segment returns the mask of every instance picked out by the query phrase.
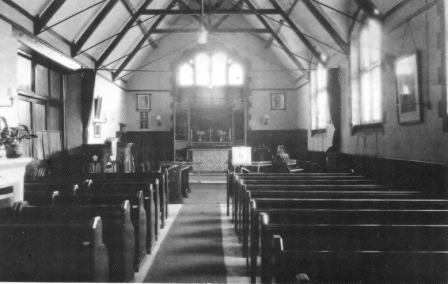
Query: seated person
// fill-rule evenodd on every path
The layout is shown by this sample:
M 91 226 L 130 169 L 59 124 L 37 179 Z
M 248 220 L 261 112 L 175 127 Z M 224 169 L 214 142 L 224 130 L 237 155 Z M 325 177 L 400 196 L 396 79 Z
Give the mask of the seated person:
M 272 161 L 272 171 L 275 173 L 286 173 L 297 172 L 302 171 L 302 169 L 290 167 L 288 166 L 287 162 L 289 158 L 289 154 L 287 158 L 286 156 L 281 154 L 277 154 Z

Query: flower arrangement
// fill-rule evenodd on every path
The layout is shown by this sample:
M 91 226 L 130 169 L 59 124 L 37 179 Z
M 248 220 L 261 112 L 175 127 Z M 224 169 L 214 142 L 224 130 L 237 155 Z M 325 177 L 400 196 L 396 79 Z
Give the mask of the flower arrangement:
M 201 136 L 205 135 L 205 132 L 201 130 L 199 130 L 195 133 L 199 136 Z
M 218 134 L 220 138 L 220 142 L 222 142 L 224 137 L 227 133 L 226 132 L 222 130 L 218 130 Z
M 0 117 L 0 121 L 2 121 L 4 126 L 0 133 L 0 146 L 5 146 L 9 148 L 11 157 L 19 157 L 22 155 L 22 151 L 20 143 L 21 139 L 28 139 L 37 138 L 37 135 L 31 133 L 27 126 L 23 125 L 19 125 L 16 127 L 9 127 L 7 122 L 4 117 Z

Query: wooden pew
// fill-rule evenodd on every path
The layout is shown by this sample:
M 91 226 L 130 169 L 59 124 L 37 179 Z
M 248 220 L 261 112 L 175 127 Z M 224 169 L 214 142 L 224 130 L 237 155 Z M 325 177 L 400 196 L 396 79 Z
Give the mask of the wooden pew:
M 353 179 L 357 181 L 353 184 L 353 182 L 344 178 L 332 177 L 328 179 L 316 178 L 308 178 L 306 179 L 298 179 L 295 181 L 287 181 L 282 184 L 279 178 L 278 180 L 262 180 L 258 182 L 254 181 L 247 184 L 246 185 L 245 180 L 239 180 L 235 183 L 233 192 L 234 194 L 232 199 L 233 203 L 233 211 L 234 215 L 238 210 L 239 203 L 243 195 L 243 191 L 244 187 L 257 187 L 261 186 L 266 189 L 270 188 L 274 190 L 282 190 L 287 188 L 291 186 L 295 186 L 305 188 L 320 190 L 319 188 L 325 188 L 325 190 L 334 190 L 342 188 L 349 185 L 363 187 L 367 190 L 383 190 L 386 188 L 385 186 L 369 182 L 372 180 Z M 235 219 L 235 215 L 233 216 Z
M 238 173 L 227 170 L 227 216 L 231 215 L 230 214 L 230 200 L 234 195 L 234 186 L 238 184 L 239 180 L 244 180 L 245 178 L 254 179 L 272 179 L 297 177 L 303 179 L 313 179 L 317 177 L 328 179 L 337 178 L 341 178 L 348 179 L 353 178 L 357 179 L 359 178 L 363 178 L 363 176 L 351 174 L 352 173 L 274 173 L 247 173 L 249 174 Z
M 300 190 L 321 191 L 345 191 L 349 190 L 370 191 L 384 191 L 385 187 L 380 185 L 374 184 L 353 185 L 339 184 L 338 185 L 338 181 L 334 181 L 334 184 L 302 184 L 298 183 L 293 185 L 281 185 L 259 184 L 247 185 L 243 184 L 237 187 L 234 193 L 233 204 L 233 219 L 235 224 L 235 228 L 238 233 L 240 230 L 240 217 L 242 213 L 242 204 L 244 201 L 245 192 L 249 190 L 261 190 L 284 191 L 289 191 L 291 190 L 296 191 Z
M 320 198 L 329 199 L 371 199 L 369 198 L 380 200 L 385 198 L 392 199 L 415 198 L 419 196 L 419 192 L 405 192 L 397 191 L 399 192 L 385 191 L 361 191 L 354 188 L 352 190 L 342 191 L 311 191 L 301 190 L 279 191 L 260 191 L 254 190 L 252 191 L 248 190 L 244 199 L 241 212 L 241 216 L 239 220 L 239 238 L 243 243 L 243 255 L 247 257 L 248 249 L 249 225 L 251 220 L 250 209 L 250 200 L 262 198 L 280 198 L 303 199 L 312 198 L 316 199 Z
M 97 183 L 93 182 L 90 187 L 90 190 L 81 191 L 80 194 L 123 194 L 143 192 L 144 200 L 144 208 L 146 213 L 147 225 L 147 240 L 146 245 L 148 254 L 151 254 L 153 243 L 157 240 L 160 226 L 160 213 L 158 200 L 159 202 L 158 190 L 153 190 L 153 185 L 143 182 L 142 183 L 123 181 L 125 182 L 116 182 L 105 182 Z
M 309 225 L 298 224 L 285 226 L 271 225 L 266 224 L 262 228 L 263 233 L 272 236 L 262 243 L 262 254 L 261 279 L 262 283 L 286 283 L 290 281 L 292 276 L 298 273 L 306 274 L 314 283 L 445 283 L 447 279 L 448 251 L 447 246 L 448 226 L 444 225 Z M 270 246 L 273 241 L 274 247 Z
M 259 252 L 260 235 L 259 224 L 263 223 L 283 225 L 288 224 L 394 224 L 425 225 L 429 224 L 448 225 L 448 209 L 444 210 L 420 210 L 416 209 L 412 210 L 376 209 L 266 209 L 257 211 L 259 218 L 254 218 L 251 223 L 250 232 L 250 263 L 248 258 L 248 267 L 250 267 L 250 275 L 253 282 L 257 274 L 257 256 Z
M 158 193 L 160 201 L 161 227 L 163 228 L 165 224 L 165 220 L 168 215 L 168 201 L 167 197 L 169 193 L 168 179 L 167 178 L 168 172 L 164 171 L 163 173 L 154 172 L 134 173 L 94 173 L 86 174 L 84 178 L 87 179 L 92 180 L 92 183 L 107 183 L 112 181 L 125 182 L 136 182 L 138 183 L 143 182 L 154 183 L 154 190 L 158 189 Z
M 144 200 L 142 191 L 137 194 L 119 194 L 97 195 L 66 196 L 56 195 L 54 198 L 54 206 L 61 206 L 100 205 L 114 205 L 121 204 L 124 200 L 129 200 L 131 207 L 131 220 L 134 227 L 135 237 L 134 271 L 138 271 L 146 256 L 146 239 L 147 227 L 146 213 L 143 204 Z
M 109 282 L 109 267 L 108 252 L 102 238 L 102 223 L 100 217 L 96 217 L 90 221 L 81 223 L 65 224 L 0 224 L 0 261 L 1 281 L 30 282 Z
M 16 211 L 16 222 L 23 224 L 28 223 L 40 224 L 45 223 L 69 224 L 83 222 L 90 220 L 96 216 L 100 216 L 103 224 L 103 239 L 109 254 L 110 282 L 131 282 L 134 278 L 134 270 L 133 265 L 135 250 L 135 241 L 134 228 L 131 222 L 130 211 L 130 204 L 127 199 L 120 206 L 116 205 L 84 206 L 52 206 L 48 207 L 38 206 L 30 206 L 24 205 L 19 207 Z

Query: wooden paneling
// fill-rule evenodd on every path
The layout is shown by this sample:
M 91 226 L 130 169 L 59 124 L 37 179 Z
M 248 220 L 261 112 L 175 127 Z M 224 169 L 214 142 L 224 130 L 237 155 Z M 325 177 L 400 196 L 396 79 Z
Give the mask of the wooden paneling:
M 170 161 L 174 161 L 174 141 L 173 132 L 153 131 L 149 132 L 126 132 L 126 143 L 133 143 L 132 151 L 134 158 L 136 169 L 142 162 Z
M 292 159 L 305 159 L 307 152 L 307 130 L 281 130 L 261 131 L 257 131 L 251 130 L 247 132 L 247 142 L 248 146 L 255 148 L 259 147 L 263 145 L 269 148 L 271 154 L 276 153 L 277 145 L 284 145 L 286 151 Z M 266 158 L 270 160 L 271 156 Z

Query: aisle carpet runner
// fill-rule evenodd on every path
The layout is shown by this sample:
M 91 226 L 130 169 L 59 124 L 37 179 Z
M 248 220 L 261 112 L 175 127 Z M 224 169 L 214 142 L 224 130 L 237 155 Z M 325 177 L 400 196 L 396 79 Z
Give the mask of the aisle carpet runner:
M 222 234 L 220 204 L 225 202 L 225 187 L 216 185 L 212 187 L 193 186 L 191 195 L 186 200 L 166 237 L 161 245 L 160 249 L 155 257 L 154 262 L 144 282 L 149 283 L 226 283 L 226 269 L 224 261 L 224 253 L 222 245 Z

